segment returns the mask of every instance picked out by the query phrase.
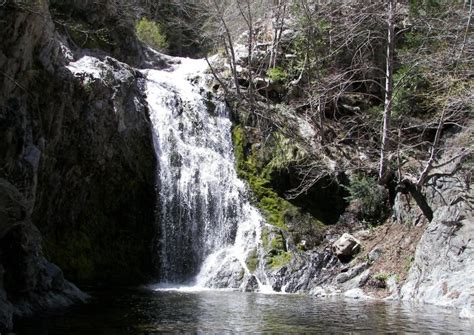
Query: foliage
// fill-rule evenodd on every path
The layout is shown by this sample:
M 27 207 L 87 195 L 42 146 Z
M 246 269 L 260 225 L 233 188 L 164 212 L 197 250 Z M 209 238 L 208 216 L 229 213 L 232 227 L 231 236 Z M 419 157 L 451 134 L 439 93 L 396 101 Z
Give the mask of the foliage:
M 372 224 L 380 223 L 386 214 L 387 210 L 387 195 L 385 189 L 378 184 L 375 178 L 361 176 L 351 179 L 350 185 L 346 187 L 350 194 L 345 200 L 358 203 L 360 210 L 363 219 Z
M 276 67 L 268 69 L 267 74 L 268 79 L 269 79 L 274 82 L 284 81 L 287 77 L 288 75 L 286 71 L 280 67 Z
M 383 273 L 379 273 L 374 276 L 374 279 L 379 280 L 384 282 L 388 280 L 389 276 L 388 274 Z
M 409 3 L 409 9 L 411 14 L 414 15 L 419 15 L 422 13 L 429 13 L 433 15 L 434 14 L 439 13 L 439 11 L 441 4 L 440 0 L 410 0 Z
M 393 111 L 392 111 L 394 119 L 400 119 L 407 116 L 423 116 L 427 110 L 426 106 L 425 97 L 426 92 L 429 88 L 429 84 L 423 74 L 419 69 L 415 68 L 401 67 L 394 75 L 394 85 L 397 89 L 394 94 L 393 99 Z
M 156 22 L 152 21 L 145 17 L 144 17 L 138 21 L 136 25 L 136 32 L 137 36 L 142 42 L 147 44 L 158 51 L 165 51 L 168 47 L 168 43 L 160 25 Z
M 210 5 L 207 1 L 201 0 L 162 0 L 158 1 L 147 1 L 144 10 L 147 14 L 149 19 L 160 23 L 161 31 L 167 38 L 168 45 L 167 52 L 173 56 L 204 57 L 208 51 L 216 45 L 217 38 L 209 38 L 210 32 L 206 31 L 205 25 L 211 15 L 211 10 Z M 207 30 L 211 29 L 207 26 Z

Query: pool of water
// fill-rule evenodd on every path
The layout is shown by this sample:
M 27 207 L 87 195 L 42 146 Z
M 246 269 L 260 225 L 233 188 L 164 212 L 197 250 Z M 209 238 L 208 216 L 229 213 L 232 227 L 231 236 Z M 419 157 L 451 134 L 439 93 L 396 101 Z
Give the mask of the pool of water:
M 92 297 L 89 303 L 64 311 L 61 315 L 49 316 L 19 321 L 15 334 L 41 335 L 46 334 L 108 334 L 151 334 L 175 332 L 184 333 L 227 333 L 234 332 L 267 333 L 362 332 L 370 333 L 405 332 L 463 333 L 474 333 L 474 320 L 459 319 L 456 312 L 431 306 L 418 306 L 395 302 L 366 301 L 338 298 L 319 298 L 303 295 L 286 295 L 247 293 L 227 291 L 205 291 L 195 292 L 187 290 L 177 291 L 173 290 L 125 289 L 112 292 L 91 292 Z

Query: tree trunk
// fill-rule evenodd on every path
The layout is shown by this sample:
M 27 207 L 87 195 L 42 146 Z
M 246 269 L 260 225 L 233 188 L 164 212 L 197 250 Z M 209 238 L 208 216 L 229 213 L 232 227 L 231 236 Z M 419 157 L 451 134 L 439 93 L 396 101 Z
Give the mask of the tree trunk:
M 240 87 L 238 79 L 234 46 L 232 36 L 229 28 L 224 17 L 224 13 L 219 6 L 218 0 L 213 0 L 213 3 L 220 20 L 223 26 L 225 32 L 224 37 L 227 41 L 229 50 L 229 61 L 234 80 L 236 92 L 238 97 L 240 97 Z
M 387 159 L 389 148 L 389 136 L 393 97 L 393 68 L 394 62 L 395 40 L 395 12 L 396 0 L 389 0 L 388 17 L 387 21 L 388 27 L 387 53 L 386 56 L 386 73 L 385 94 L 385 98 L 383 118 L 382 139 L 380 155 L 379 178 L 379 182 L 382 184 L 386 183 L 388 159 Z
M 253 22 L 252 11 L 249 0 L 246 1 L 247 11 L 248 37 L 248 61 L 249 83 L 248 89 L 249 99 L 250 110 L 252 114 L 254 111 L 254 90 L 253 88 L 254 82 L 252 70 L 253 62 Z
M 398 191 L 402 191 L 403 194 L 410 193 L 426 218 L 431 222 L 433 218 L 433 211 L 429 205 L 425 197 L 417 186 L 408 180 L 402 180 L 398 187 Z

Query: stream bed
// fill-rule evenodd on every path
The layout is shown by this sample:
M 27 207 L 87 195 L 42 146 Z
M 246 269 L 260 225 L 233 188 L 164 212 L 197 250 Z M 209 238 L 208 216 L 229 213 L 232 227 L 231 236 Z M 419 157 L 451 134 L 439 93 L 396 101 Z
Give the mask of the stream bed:
M 90 292 L 91 298 L 87 304 L 63 311 L 61 315 L 45 315 L 38 318 L 18 321 L 15 334 L 24 335 L 105 334 L 109 335 L 124 334 L 192 333 L 227 333 L 236 332 L 259 333 L 339 333 L 344 332 L 373 333 L 401 332 L 432 333 L 461 333 L 472 334 L 474 330 L 474 320 L 459 319 L 457 312 L 432 306 L 421 306 L 397 302 L 363 301 L 336 297 L 320 298 L 304 295 L 246 293 L 231 291 L 153 290 L 149 289 L 124 289 L 119 291 L 108 291 Z

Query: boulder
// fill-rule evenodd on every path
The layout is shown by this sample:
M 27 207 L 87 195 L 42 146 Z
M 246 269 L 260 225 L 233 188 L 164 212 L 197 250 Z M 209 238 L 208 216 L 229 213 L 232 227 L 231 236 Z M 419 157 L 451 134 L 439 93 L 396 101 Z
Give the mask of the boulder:
M 344 258 L 351 257 L 360 251 L 361 244 L 359 240 L 358 240 L 353 236 L 345 232 L 337 241 L 333 243 L 332 248 L 333 253 L 339 258 Z

